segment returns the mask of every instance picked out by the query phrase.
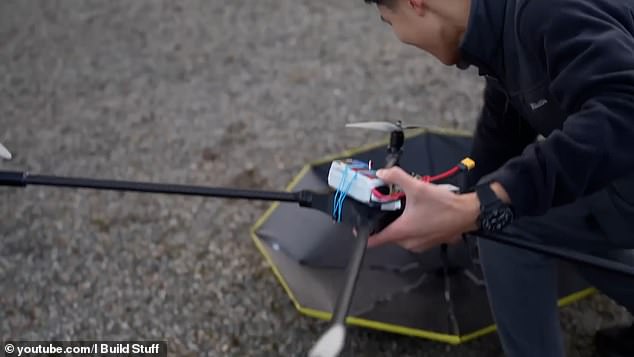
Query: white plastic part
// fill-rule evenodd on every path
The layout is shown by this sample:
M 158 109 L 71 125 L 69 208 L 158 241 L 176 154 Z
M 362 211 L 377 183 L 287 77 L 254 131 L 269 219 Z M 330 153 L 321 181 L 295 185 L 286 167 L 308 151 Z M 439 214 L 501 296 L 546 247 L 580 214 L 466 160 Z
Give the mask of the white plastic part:
M 3 146 L 0 142 L 0 158 L 8 160 L 10 160 L 12 159 L 12 155 L 5 146 Z
M 341 352 L 345 343 L 346 332 L 345 327 L 341 324 L 336 324 L 329 328 L 320 338 L 311 349 L 308 355 L 310 357 L 337 357 Z
M 401 201 L 399 200 L 397 201 L 395 201 L 381 204 L 381 210 L 386 211 L 393 211 L 400 210 L 402 206 Z
M 332 162 L 328 176 L 328 183 L 331 188 L 335 189 L 340 189 L 346 193 L 347 197 L 350 197 L 360 202 L 368 204 L 375 203 L 385 203 L 378 200 L 372 193 L 373 189 L 387 185 L 382 180 L 375 176 L 375 171 L 370 169 L 368 163 L 356 160 L 348 159 L 346 160 L 336 160 Z

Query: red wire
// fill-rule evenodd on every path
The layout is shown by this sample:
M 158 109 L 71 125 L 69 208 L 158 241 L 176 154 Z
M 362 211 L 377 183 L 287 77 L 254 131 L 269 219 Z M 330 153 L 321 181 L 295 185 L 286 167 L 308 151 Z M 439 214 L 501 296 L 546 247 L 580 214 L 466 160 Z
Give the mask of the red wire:
M 443 173 L 439 174 L 435 176 L 430 177 L 428 182 L 432 182 L 448 178 L 457 173 L 460 169 L 460 167 L 458 166 L 454 166 L 453 168 Z
M 428 183 L 448 178 L 457 173 L 461 168 L 457 165 L 452 168 L 444 172 L 434 176 L 430 176 L 428 175 L 421 177 L 421 180 Z M 382 193 L 378 191 L 375 187 L 372 192 L 381 202 L 385 202 L 394 201 L 403 197 L 405 192 L 399 192 L 387 195 Z
M 404 192 L 399 192 L 387 195 L 380 192 L 375 188 L 371 192 L 376 196 L 380 203 L 381 202 L 385 202 L 394 201 L 399 199 L 404 196 Z

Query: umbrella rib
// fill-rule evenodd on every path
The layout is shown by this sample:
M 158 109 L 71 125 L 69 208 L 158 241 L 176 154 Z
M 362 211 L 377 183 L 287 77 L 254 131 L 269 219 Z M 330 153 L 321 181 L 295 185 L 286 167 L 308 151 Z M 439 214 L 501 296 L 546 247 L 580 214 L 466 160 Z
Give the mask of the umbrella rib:
M 459 328 L 457 320 L 453 306 L 453 302 L 451 292 L 451 285 L 449 269 L 450 266 L 448 254 L 448 247 L 446 244 L 442 244 L 440 253 L 443 264 L 444 289 L 445 287 L 444 296 L 445 300 L 448 306 L 448 322 L 451 329 L 453 330 L 454 334 L 459 335 Z

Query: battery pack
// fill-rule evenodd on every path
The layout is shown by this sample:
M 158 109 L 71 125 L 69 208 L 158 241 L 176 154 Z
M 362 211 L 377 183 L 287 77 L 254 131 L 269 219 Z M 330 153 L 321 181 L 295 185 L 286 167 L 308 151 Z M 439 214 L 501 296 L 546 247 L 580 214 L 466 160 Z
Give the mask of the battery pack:
M 332 162 L 328 177 L 328 183 L 331 188 L 345 192 L 347 196 L 368 205 L 380 207 L 381 210 L 388 211 L 395 211 L 401 209 L 401 199 L 382 200 L 375 196 L 373 192 L 382 190 L 386 192 L 390 190 L 381 179 L 376 176 L 376 171 L 370 169 L 369 164 L 362 161 L 350 159 L 344 160 L 336 160 Z
M 378 191 L 388 194 L 390 189 L 386 183 L 376 176 L 376 170 L 371 170 L 368 163 L 359 160 L 351 159 L 344 160 L 334 160 L 331 165 L 328 176 L 328 183 L 331 188 L 345 192 L 350 197 L 360 202 L 370 205 L 380 205 L 382 210 L 397 210 L 401 208 L 401 199 L 396 199 L 386 200 L 385 197 L 390 197 L 385 195 L 378 197 L 374 194 Z M 459 188 L 450 184 L 441 184 L 437 185 L 455 193 L 459 193 Z

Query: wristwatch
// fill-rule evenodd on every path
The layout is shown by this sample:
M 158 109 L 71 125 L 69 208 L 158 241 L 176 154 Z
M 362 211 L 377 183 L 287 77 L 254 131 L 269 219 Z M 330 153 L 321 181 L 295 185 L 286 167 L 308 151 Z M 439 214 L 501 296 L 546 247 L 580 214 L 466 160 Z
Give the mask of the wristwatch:
M 475 191 L 480 202 L 480 212 L 477 224 L 480 230 L 488 232 L 493 232 L 501 230 L 514 220 L 514 213 L 512 207 L 508 204 L 499 199 L 495 193 L 491 188 L 489 183 L 488 183 L 475 186 Z

